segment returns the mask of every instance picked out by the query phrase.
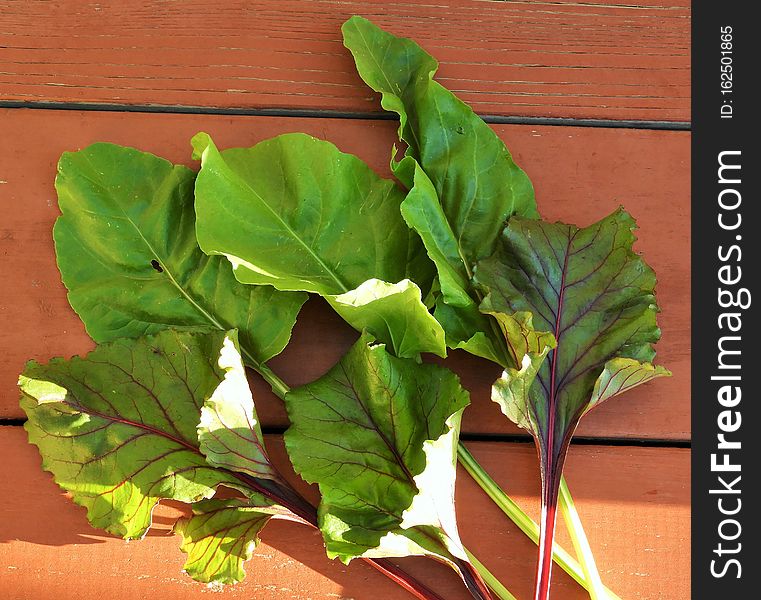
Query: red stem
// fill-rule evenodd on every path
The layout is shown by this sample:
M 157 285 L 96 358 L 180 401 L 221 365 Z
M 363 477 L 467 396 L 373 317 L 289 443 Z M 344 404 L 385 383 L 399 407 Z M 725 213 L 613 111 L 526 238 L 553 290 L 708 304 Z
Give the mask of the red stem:
M 537 568 L 535 592 L 534 600 L 548 600 L 550 588 L 553 560 L 553 547 L 560 483 L 568 445 L 567 441 L 562 444 L 559 453 L 550 448 L 545 452 L 539 451 L 542 463 L 542 506 L 540 522 L 539 554 Z
M 491 592 L 478 571 L 469 561 L 462 560 L 458 560 L 457 564 L 463 580 L 468 590 L 475 599 L 480 600 L 494 600 Z
M 562 271 L 554 331 L 557 346 L 550 354 L 550 389 L 548 407 L 547 433 L 544 442 L 544 451 L 539 445 L 542 479 L 542 509 L 540 523 L 540 538 L 535 591 L 535 600 L 548 600 L 551 581 L 553 540 L 554 536 L 560 480 L 568 441 L 559 444 L 561 451 L 556 453 L 556 441 L 557 385 L 556 378 L 560 347 L 561 328 L 561 318 L 566 286 L 565 284 L 571 245 L 573 238 L 569 235 Z
M 546 496 L 546 492 L 543 489 L 543 497 L 540 527 L 539 553 L 535 591 L 535 600 L 547 600 L 549 596 L 552 568 L 552 554 L 554 531 L 556 520 L 557 498 L 556 495 L 554 503 Z
M 267 480 L 236 473 L 236 476 L 258 492 L 274 500 L 313 527 L 319 528 L 316 508 L 291 487 L 284 479 L 276 480 Z M 402 587 L 420 600 L 444 600 L 441 596 L 427 587 L 405 571 L 387 559 L 371 559 L 365 558 L 364 561 Z
M 388 577 L 396 583 L 421 600 L 443 600 L 443 598 L 412 577 L 399 567 L 387 559 L 363 559 L 371 566 Z

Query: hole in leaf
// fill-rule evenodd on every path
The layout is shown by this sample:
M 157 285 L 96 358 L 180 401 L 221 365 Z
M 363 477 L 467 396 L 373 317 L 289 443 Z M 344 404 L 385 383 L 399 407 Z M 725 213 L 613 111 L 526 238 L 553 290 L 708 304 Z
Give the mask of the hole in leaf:
M 151 265 L 156 271 L 160 273 L 164 271 L 160 264 L 158 260 L 154 259 L 152 260 L 151 261 Z

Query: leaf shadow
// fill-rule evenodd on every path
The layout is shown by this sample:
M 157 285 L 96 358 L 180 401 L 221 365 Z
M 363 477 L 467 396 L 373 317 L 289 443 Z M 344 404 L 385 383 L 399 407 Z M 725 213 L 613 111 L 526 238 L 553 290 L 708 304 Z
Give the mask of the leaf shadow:
M 61 548 L 71 546 L 68 555 L 76 556 L 78 552 L 73 547 L 92 544 L 112 545 L 121 539 L 89 526 L 84 508 L 76 505 L 57 487 L 51 475 L 41 470 L 35 448 L 25 443 L 23 432 L 17 432 L 13 464 L 7 465 L 8 473 L 18 473 L 19 486 L 15 487 L 10 476 L 2 476 L 0 514 L 3 525 L 0 529 L 0 547 L 16 542 Z M 287 585 L 307 573 L 331 581 L 314 583 L 323 588 L 339 588 L 343 598 L 366 598 L 368 589 L 373 589 L 373 597 L 404 600 L 409 597 L 406 592 L 359 560 L 347 566 L 326 557 L 319 531 L 297 523 L 274 520 L 262 532 L 262 542 L 246 568 L 248 576 L 245 582 L 234 588 L 241 591 L 267 585 Z M 161 551 L 160 539 L 172 536 L 172 527 L 178 518 L 189 513 L 188 505 L 172 501 L 162 501 L 153 513 L 153 525 L 145 539 L 130 543 L 151 545 L 150 555 L 157 554 L 169 569 L 183 561 L 178 539 L 168 546 L 176 547 L 176 552 Z M 451 570 L 423 559 L 403 559 L 402 563 L 430 584 L 440 588 L 443 582 L 449 598 L 466 600 L 467 595 L 461 595 L 459 580 Z M 186 585 L 203 593 L 206 587 L 187 578 Z M 107 562 L 112 551 L 105 550 L 103 556 Z M 274 443 L 276 456 L 280 454 L 280 448 Z M 40 550 L 39 555 L 49 554 Z

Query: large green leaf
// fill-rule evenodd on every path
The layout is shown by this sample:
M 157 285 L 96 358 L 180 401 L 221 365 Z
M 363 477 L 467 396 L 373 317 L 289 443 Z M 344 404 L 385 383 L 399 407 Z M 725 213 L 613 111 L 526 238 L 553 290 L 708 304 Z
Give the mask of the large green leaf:
M 344 44 L 353 54 L 359 74 L 371 89 L 382 94 L 381 106 L 400 115 L 399 137 L 408 145 L 406 156 L 413 158 L 422 168 L 433 184 L 462 256 L 472 264 L 478 259 L 489 255 L 505 220 L 513 214 L 537 216 L 532 186 L 526 174 L 516 166 L 503 142 L 469 107 L 448 90 L 432 79 L 438 67 L 437 61 L 412 40 L 397 37 L 382 30 L 366 19 L 354 15 L 342 26 Z
M 286 447 L 295 469 L 306 481 L 319 484 L 322 498 L 319 508 L 319 520 L 329 555 L 347 562 L 356 557 L 403 556 L 417 554 L 434 555 L 455 565 L 465 558 L 457 533 L 454 511 L 455 454 L 461 414 L 468 401 L 468 396 L 455 375 L 443 368 L 393 357 L 380 345 L 369 345 L 369 336 L 363 335 L 342 360 L 320 380 L 291 391 L 285 398 L 292 426 L 285 434 Z
M 248 363 L 262 363 L 280 353 L 287 343 L 298 312 L 306 298 L 305 294 L 280 292 L 270 287 L 249 287 L 237 282 L 227 261 L 220 257 L 207 257 L 196 245 L 193 200 L 194 173 L 185 167 L 174 165 L 154 155 L 115 145 L 99 143 L 77 152 L 62 154 L 56 184 L 62 216 L 56 222 L 54 233 L 58 263 L 71 305 L 83 320 L 89 334 L 98 342 L 153 333 L 168 326 L 178 328 L 215 327 L 221 330 L 238 329 L 242 348 Z
M 239 582 L 245 578 L 243 563 L 250 559 L 259 541 L 258 535 L 273 516 L 284 516 L 282 509 L 267 502 L 261 497 L 253 506 L 249 500 L 204 500 L 193 505 L 191 517 L 180 519 L 176 524 L 174 530 L 182 536 L 181 550 L 187 554 L 187 559 L 183 568 L 193 579 L 206 583 L 213 582 L 228 584 Z
M 436 327 L 422 302 L 409 302 L 410 295 L 422 296 L 420 289 L 410 292 L 411 285 L 428 291 L 434 271 L 417 236 L 410 232 L 398 211 L 405 194 L 391 181 L 380 178 L 359 158 L 341 152 L 333 145 L 304 134 L 286 134 L 262 142 L 253 147 L 218 150 L 207 134 L 200 133 L 193 138 L 194 154 L 202 162 L 196 185 L 197 237 L 205 253 L 227 256 L 239 281 L 251 284 L 269 284 L 280 290 L 300 290 L 324 295 L 346 320 L 358 330 L 367 328 L 376 338 L 391 345 L 402 356 L 426 352 L 442 353 L 441 344 L 427 330 Z M 426 329 L 420 337 L 397 327 L 407 322 L 422 323 Z M 385 284 L 381 297 L 368 298 L 367 287 Z M 365 283 L 371 280 L 382 280 L 378 285 Z M 404 346 L 396 345 L 406 337 Z
M 407 277 L 410 234 L 398 211 L 405 194 L 391 181 L 380 178 L 356 156 L 340 152 L 333 144 L 299 133 L 280 135 L 249 148 L 217 149 L 207 134 L 201 133 L 193 137 L 194 155 L 202 160 L 196 184 L 197 235 L 200 246 L 208 254 L 226 255 L 233 263 L 236 277 L 244 283 L 272 285 L 281 290 L 302 290 L 326 296 L 349 292 L 372 277 L 396 283 Z
M 438 68 L 437 61 L 412 40 L 393 36 L 362 17 L 354 16 L 343 25 L 344 44 L 352 53 L 359 73 L 368 86 L 382 95 L 381 106 L 400 115 L 399 139 L 407 144 L 404 160 L 392 165 L 398 178 L 411 189 L 401 208 L 408 225 L 418 232 L 437 267 L 444 301 L 453 308 L 442 314 L 441 319 L 451 347 L 459 347 L 488 358 L 503 354 L 499 338 L 477 315 L 478 296 L 471 286 L 472 269 L 477 261 L 490 255 L 505 221 L 512 215 L 537 217 L 533 188 L 526 174 L 516 165 L 504 144 L 473 110 L 432 78 Z
M 661 335 L 656 323 L 655 274 L 633 250 L 635 222 L 622 208 L 598 222 L 586 228 L 513 217 L 504 231 L 494 255 L 478 264 L 475 278 L 487 294 L 481 309 L 497 317 L 507 338 L 524 339 L 524 343 L 510 348 L 515 365 L 506 369 L 493 388 L 493 397 L 507 416 L 534 435 L 539 450 L 543 485 L 543 539 L 539 563 L 538 590 L 549 586 L 552 538 L 560 478 L 570 438 L 583 414 L 606 399 L 658 376 L 670 375 L 666 369 L 650 364 L 655 354 L 653 344 Z M 518 336 L 516 326 L 523 332 Z
M 196 333 L 165 330 L 153 337 L 120 340 L 100 346 L 83 358 L 54 359 L 45 365 L 30 361 L 19 381 L 23 407 L 28 417 L 25 425 L 30 441 L 38 447 L 43 458 L 43 468 L 52 472 L 58 485 L 72 494 L 74 501 L 87 508 L 88 518 L 93 525 L 126 538 L 141 538 L 150 526 L 152 510 L 161 498 L 190 502 L 210 497 L 219 484 L 246 490 L 246 479 L 209 465 L 199 447 L 197 428 L 203 403 L 213 396 L 232 368 L 229 360 L 219 360 L 235 350 L 235 339 L 225 332 Z

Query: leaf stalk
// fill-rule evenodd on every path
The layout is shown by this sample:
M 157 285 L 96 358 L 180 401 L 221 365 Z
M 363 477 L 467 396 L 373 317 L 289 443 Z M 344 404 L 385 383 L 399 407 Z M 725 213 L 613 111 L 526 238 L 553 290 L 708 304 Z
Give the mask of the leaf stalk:
M 552 568 L 552 554 L 556 521 L 559 489 L 559 478 L 560 466 L 556 473 L 550 473 L 550 465 L 545 465 L 542 480 L 542 506 L 540 518 L 540 528 L 539 551 L 534 600 L 548 600 L 551 582 Z
M 593 554 L 565 478 L 561 477 L 559 505 L 573 544 L 576 554 L 580 559 L 585 578 L 589 585 L 588 589 L 591 600 L 607 600 L 616 596 L 609 594 L 602 582 Z
M 458 447 L 458 459 L 460 463 L 482 489 L 494 502 L 516 525 L 524 534 L 537 545 L 539 541 L 539 525 L 524 512 L 501 488 L 476 460 L 465 446 L 461 442 Z M 589 591 L 592 586 L 582 566 L 564 549 L 557 544 L 553 544 L 553 561 L 580 585 Z M 604 586 L 605 597 L 609 600 L 620 600 L 619 596 Z M 569 529 L 576 529 L 575 523 L 569 523 Z M 561 486 L 561 511 L 563 499 Z M 567 498 L 572 501 L 569 492 Z
M 465 560 L 457 559 L 456 563 L 466 587 L 473 597 L 477 600 L 494 600 L 490 588 L 486 583 L 479 570 L 473 563 Z M 500 600 L 517 600 L 508 591 L 508 596 L 503 597 L 499 596 Z M 492 575 L 491 579 L 496 580 Z M 483 565 L 479 565 L 484 569 Z
M 472 566 L 477 572 L 496 597 L 500 600 L 517 600 L 515 596 L 479 561 L 474 554 L 466 548 L 463 548 Z
M 240 352 L 245 364 L 258 373 L 271 387 L 274 394 L 282 400 L 290 389 L 288 385 L 276 374 L 272 370 L 269 366 L 262 362 L 257 361 L 245 348 L 241 347 Z
M 317 510 L 311 503 L 283 481 L 267 480 L 241 474 L 240 478 L 257 491 L 268 497 L 289 510 L 301 520 L 314 528 L 319 529 Z M 441 596 L 420 582 L 405 571 L 387 559 L 362 559 L 368 564 L 395 582 L 420 600 L 444 600 Z

